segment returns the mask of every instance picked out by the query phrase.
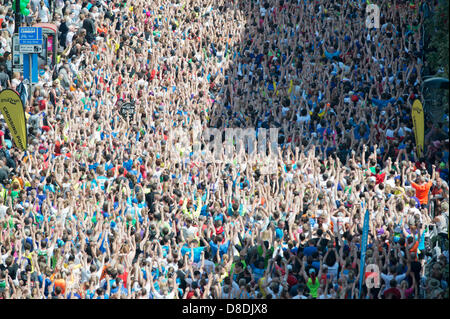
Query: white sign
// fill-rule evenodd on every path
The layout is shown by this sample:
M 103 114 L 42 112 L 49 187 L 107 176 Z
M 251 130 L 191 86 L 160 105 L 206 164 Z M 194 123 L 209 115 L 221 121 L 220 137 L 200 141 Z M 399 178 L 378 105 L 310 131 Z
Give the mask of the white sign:
M 18 35 L 14 35 L 13 38 L 13 72 L 23 72 L 23 56 L 20 52 L 19 39 Z
M 373 4 L 369 4 L 366 8 L 366 12 L 368 15 L 366 18 L 366 27 L 370 29 L 375 28 L 379 29 L 380 27 L 380 9 L 377 5 Z
M 20 45 L 20 53 L 41 53 L 42 51 L 42 45 Z

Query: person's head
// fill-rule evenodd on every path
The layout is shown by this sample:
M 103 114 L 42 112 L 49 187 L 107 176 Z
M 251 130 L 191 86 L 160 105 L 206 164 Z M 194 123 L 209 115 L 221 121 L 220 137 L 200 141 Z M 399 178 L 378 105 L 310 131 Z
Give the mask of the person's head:
M 194 239 L 190 241 L 190 247 L 198 247 L 199 244 L 198 240 Z
M 8 255 L 5 261 L 6 266 L 10 267 L 13 263 L 13 259 L 14 260 L 13 256 L 9 255 Z
M 315 268 L 310 268 L 309 272 L 309 276 L 313 281 L 314 282 L 316 278 L 316 274 L 317 276 Z
M 271 290 L 276 294 L 278 294 L 280 292 L 281 286 L 280 288 L 280 283 L 278 282 L 273 282 L 269 285 L 271 286 Z
M 96 294 L 99 296 L 103 296 L 104 292 L 104 289 L 100 287 L 96 289 Z
M 390 282 L 390 287 L 395 288 L 397 288 L 397 281 L 395 279 L 391 279 Z
M 417 178 L 417 184 L 421 185 L 422 184 L 425 182 L 424 177 L 421 175 L 420 174 Z
M 59 296 L 62 292 L 62 288 L 60 286 L 56 286 L 54 290 L 56 296 Z

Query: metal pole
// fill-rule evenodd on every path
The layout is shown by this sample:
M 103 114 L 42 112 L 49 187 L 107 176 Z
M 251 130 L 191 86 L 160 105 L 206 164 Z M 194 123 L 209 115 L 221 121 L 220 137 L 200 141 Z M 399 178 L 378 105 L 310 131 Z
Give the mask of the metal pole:
M 15 0 L 15 24 L 14 33 L 18 33 L 18 29 L 21 23 L 20 3 L 20 0 Z
M 29 78 L 30 76 L 29 85 L 29 99 L 28 104 L 31 108 L 31 100 L 33 92 L 32 91 L 32 58 L 32 54 L 28 54 L 27 57 L 29 60 Z
M 52 22 L 54 19 L 54 14 L 55 8 L 54 3 L 57 1 L 55 0 L 48 0 L 49 9 Z

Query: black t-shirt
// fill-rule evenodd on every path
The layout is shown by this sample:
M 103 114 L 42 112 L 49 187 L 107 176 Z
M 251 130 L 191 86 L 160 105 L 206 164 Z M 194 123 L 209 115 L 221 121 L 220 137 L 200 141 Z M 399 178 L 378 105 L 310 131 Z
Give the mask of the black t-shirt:
M 185 279 L 185 275 L 186 275 L 184 271 L 180 270 L 177 270 L 177 278 L 181 279 L 180 280 L 180 284 L 179 286 L 183 291 L 185 290 L 187 285 Z
M 2 87 L 3 88 L 7 88 L 8 84 L 8 81 L 10 81 L 10 78 L 8 74 L 4 72 L 0 72 L 0 83 Z
M 95 26 L 93 20 L 89 18 L 86 18 L 83 22 L 82 27 L 87 30 L 86 31 L 87 35 L 93 35 L 95 32 Z
M 146 194 L 145 195 L 145 199 L 150 211 L 150 213 L 154 213 L 155 209 L 154 200 L 155 202 L 155 191 L 154 193 L 153 191 Z
M 112 22 L 110 23 L 114 22 L 115 17 L 114 13 L 112 13 L 109 9 L 105 14 L 104 18 L 107 19 L 108 19 Z
M 420 274 L 422 266 L 420 262 L 416 261 L 412 261 L 411 264 L 411 272 L 414 274 L 416 282 L 419 283 L 420 281 Z
M 19 270 L 19 265 L 16 263 L 15 263 L 9 267 L 4 266 L 3 264 L 1 265 L 0 266 L 0 270 L 2 271 L 6 271 L 4 270 L 8 269 L 9 276 L 13 279 L 16 279 L 18 268 Z
M 95 38 L 95 34 L 96 28 L 95 30 L 95 25 L 92 19 L 88 18 L 84 20 L 82 26 L 86 31 L 86 38 L 89 43 L 91 43 Z
M 8 179 L 9 173 L 8 175 L 8 170 L 4 168 L 0 168 L 0 183 L 4 184 L 4 182 Z
M 327 252 L 326 251 L 327 246 L 329 242 L 329 240 L 325 238 L 322 238 L 319 243 L 319 239 L 317 240 L 316 245 L 318 249 L 320 251 L 323 253 Z M 318 243 L 319 245 L 317 246 Z

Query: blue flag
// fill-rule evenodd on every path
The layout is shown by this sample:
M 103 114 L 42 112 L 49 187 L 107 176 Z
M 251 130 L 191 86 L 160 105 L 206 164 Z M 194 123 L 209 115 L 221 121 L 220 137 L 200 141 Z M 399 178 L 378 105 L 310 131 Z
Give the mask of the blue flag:
M 361 254 L 360 269 L 359 290 L 359 295 L 358 299 L 360 299 L 361 295 L 362 281 L 363 283 L 364 275 L 365 261 L 367 245 L 368 236 L 369 228 L 369 224 L 370 214 L 368 210 L 366 210 L 364 221 L 362 237 L 361 248 Z

